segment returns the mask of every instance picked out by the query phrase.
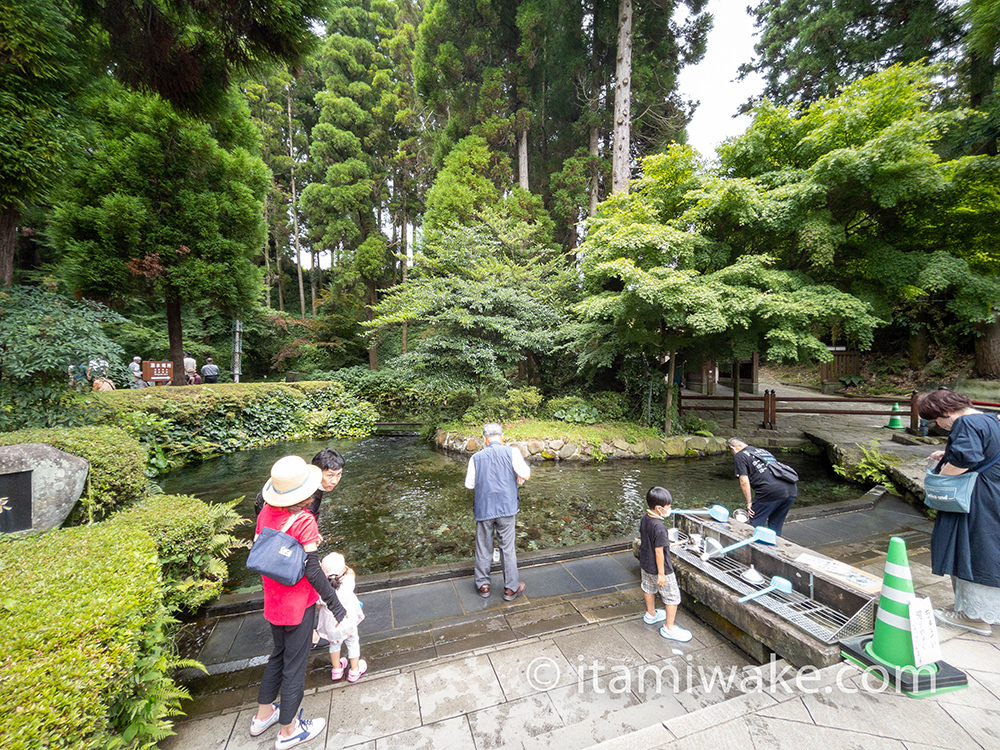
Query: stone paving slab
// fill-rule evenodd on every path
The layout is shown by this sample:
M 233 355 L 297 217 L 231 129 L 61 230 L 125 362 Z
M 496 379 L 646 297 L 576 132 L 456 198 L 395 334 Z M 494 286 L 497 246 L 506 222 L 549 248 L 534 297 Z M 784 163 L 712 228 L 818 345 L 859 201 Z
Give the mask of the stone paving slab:
M 505 702 L 504 692 L 488 656 L 480 655 L 443 663 L 420 669 L 415 672 L 417 688 L 420 698 L 419 705 L 422 724 L 432 724 L 442 720 L 459 716 Z

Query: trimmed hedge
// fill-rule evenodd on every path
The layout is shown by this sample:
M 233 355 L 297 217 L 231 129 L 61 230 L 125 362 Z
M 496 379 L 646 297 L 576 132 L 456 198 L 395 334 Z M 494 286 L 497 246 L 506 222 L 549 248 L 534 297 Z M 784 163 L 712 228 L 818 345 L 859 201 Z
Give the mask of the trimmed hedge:
M 157 472 L 194 458 L 201 458 L 306 437 L 365 437 L 373 431 L 378 414 L 372 405 L 347 393 L 341 383 L 321 381 L 296 383 L 215 384 L 208 386 L 160 387 L 91 394 L 91 419 L 121 425 L 149 448 L 151 467 Z
M 151 674 L 145 655 L 164 642 L 163 626 L 167 620 L 160 593 L 160 572 L 154 543 L 144 534 L 125 535 L 113 523 L 55 531 L 31 537 L 0 542 L 0 689 L 5 708 L 0 713 L 0 734 L 5 748 L 109 748 L 118 744 L 117 730 L 126 727 L 145 687 L 161 684 L 163 673 Z
M 168 716 L 180 713 L 178 700 L 187 694 L 168 677 L 174 669 L 196 664 L 175 659 L 168 631 L 175 609 L 193 610 L 218 593 L 227 573 L 223 558 L 240 543 L 227 532 L 241 520 L 229 504 L 211 505 L 191 496 L 160 496 L 148 498 L 138 505 L 97 525 L 56 530 L 34 536 L 0 538 L 0 677 L 0 693 L 6 702 L 0 714 L 0 746 L 18 750 L 32 748 L 119 748 L 150 747 L 171 732 Z
M 135 506 L 114 517 L 113 522 L 141 530 L 150 536 L 156 545 L 163 576 L 164 598 L 171 609 L 193 612 L 204 603 L 220 595 L 228 573 L 225 559 L 234 548 L 246 546 L 246 542 L 237 539 L 229 533 L 236 526 L 245 522 L 233 509 L 238 502 L 210 505 L 193 496 L 171 495 L 157 495 L 143 500 Z
M 23 443 L 45 443 L 65 452 L 84 458 L 90 463 L 90 474 L 81 501 L 68 518 L 67 524 L 75 524 L 100 519 L 119 509 L 129 506 L 148 493 L 148 480 L 146 474 L 147 456 L 145 448 L 133 437 L 121 429 L 110 426 L 89 426 L 85 427 L 30 429 L 0 434 L 0 445 L 13 445 Z

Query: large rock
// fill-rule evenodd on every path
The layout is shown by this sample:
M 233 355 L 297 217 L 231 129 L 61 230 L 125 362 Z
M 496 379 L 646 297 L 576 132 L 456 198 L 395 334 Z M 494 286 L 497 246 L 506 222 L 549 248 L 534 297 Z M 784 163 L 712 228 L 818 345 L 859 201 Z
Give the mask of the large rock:
M 4 532 L 29 530 L 42 531 L 58 527 L 63 523 L 82 493 L 90 466 L 85 459 L 66 453 L 46 444 L 30 443 L 0 447 L 0 531 Z
M 668 456 L 684 456 L 686 453 L 687 445 L 686 440 L 682 437 L 669 437 L 665 443 L 665 449 Z
M 652 438 L 645 438 L 646 451 L 651 455 L 659 455 L 665 453 L 665 445 L 663 440 L 659 438 L 654 437 Z
M 703 452 L 708 448 L 709 444 L 708 440 L 704 437 L 700 436 L 694 436 L 687 439 L 686 449 Z
M 557 454 L 560 459 L 565 460 L 571 458 L 577 451 L 577 446 L 572 443 L 565 443 L 557 452 Z

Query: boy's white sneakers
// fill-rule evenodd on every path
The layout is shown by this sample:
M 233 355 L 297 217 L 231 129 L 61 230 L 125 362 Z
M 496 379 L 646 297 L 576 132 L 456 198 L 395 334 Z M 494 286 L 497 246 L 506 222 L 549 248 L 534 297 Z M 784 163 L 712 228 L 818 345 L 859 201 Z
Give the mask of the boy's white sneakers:
M 660 636 L 666 639 L 681 642 L 689 642 L 692 638 L 692 633 L 689 631 L 675 624 L 669 631 L 665 626 L 659 629 Z
M 647 613 L 643 615 L 643 619 L 646 624 L 651 625 L 664 621 L 666 617 L 666 613 L 664 609 L 656 609 L 655 613 L 652 617 Z

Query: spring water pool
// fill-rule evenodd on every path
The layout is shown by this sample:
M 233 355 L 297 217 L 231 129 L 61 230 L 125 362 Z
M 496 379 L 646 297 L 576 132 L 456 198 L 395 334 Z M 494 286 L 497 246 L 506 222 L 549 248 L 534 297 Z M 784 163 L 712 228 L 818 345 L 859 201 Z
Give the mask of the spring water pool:
M 360 575 L 471 559 L 475 528 L 471 513 L 472 492 L 463 487 L 468 458 L 439 453 L 417 437 L 374 436 L 355 441 L 297 441 L 223 456 L 177 469 L 160 479 L 161 488 L 169 494 L 194 494 L 211 503 L 243 498 L 236 510 L 252 520 L 254 498 L 268 477 L 271 464 L 283 455 L 298 454 L 309 460 L 321 448 L 332 447 L 343 453 L 346 463 L 342 481 L 323 501 L 319 523 L 324 540 L 320 552 L 339 550 Z M 675 507 L 686 508 L 720 504 L 734 510 L 744 504 L 734 473 L 731 455 L 704 458 L 612 461 L 600 464 L 552 462 L 531 465 L 532 479 L 522 487 L 516 544 L 521 551 L 538 550 L 603 540 L 634 532 L 645 508 L 644 497 L 648 487 L 658 484 L 672 491 Z M 859 496 L 858 488 L 838 480 L 822 457 L 790 452 L 781 459 L 796 468 L 800 476 L 798 506 L 822 504 Z M 260 577 L 245 570 L 246 550 L 239 550 L 230 561 L 230 592 L 260 588 Z M 238 528 L 237 535 L 251 539 L 253 527 L 250 523 Z

